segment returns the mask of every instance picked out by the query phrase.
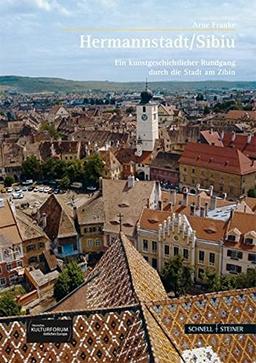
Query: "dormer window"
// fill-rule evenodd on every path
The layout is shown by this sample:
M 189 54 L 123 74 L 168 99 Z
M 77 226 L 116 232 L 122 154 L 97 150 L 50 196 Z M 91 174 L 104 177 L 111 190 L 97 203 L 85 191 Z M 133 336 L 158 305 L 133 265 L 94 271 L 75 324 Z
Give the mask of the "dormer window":
M 245 238 L 245 243 L 248 244 L 253 244 L 253 238 Z
M 236 236 L 234 235 L 228 235 L 227 240 L 231 242 L 235 242 L 236 240 Z
M 256 243 L 256 233 L 255 231 L 252 231 L 248 232 L 248 233 L 244 235 L 244 243 L 248 245 L 255 245 Z
M 241 234 L 241 233 L 237 228 L 233 228 L 235 229 L 230 230 L 227 235 L 226 240 L 229 242 L 239 242 Z

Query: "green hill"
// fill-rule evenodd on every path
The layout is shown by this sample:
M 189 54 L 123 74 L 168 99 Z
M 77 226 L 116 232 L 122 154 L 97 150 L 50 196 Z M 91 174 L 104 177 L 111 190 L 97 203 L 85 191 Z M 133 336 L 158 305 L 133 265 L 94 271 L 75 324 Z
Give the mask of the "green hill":
M 13 89 L 19 92 L 29 93 L 46 92 L 84 92 L 88 90 L 103 91 L 109 91 L 134 90 L 132 91 L 141 90 L 144 86 L 144 82 L 121 82 L 99 81 L 79 81 L 67 80 L 59 78 L 37 77 L 5 76 L 0 76 L 0 89 Z M 219 81 L 186 82 L 166 81 L 161 82 L 150 82 L 150 87 L 154 90 L 176 91 L 187 90 L 191 90 L 218 89 L 256 89 L 256 82 L 247 82 L 239 81 L 235 82 Z

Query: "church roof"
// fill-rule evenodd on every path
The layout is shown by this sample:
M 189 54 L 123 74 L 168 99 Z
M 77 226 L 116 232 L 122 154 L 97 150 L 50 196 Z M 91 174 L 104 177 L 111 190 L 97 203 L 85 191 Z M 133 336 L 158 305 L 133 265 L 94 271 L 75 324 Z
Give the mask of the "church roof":
M 64 299 L 49 311 L 36 317 L 47 319 L 55 318 L 60 319 L 73 318 L 73 335 L 71 343 L 46 344 L 26 342 L 26 323 L 30 316 L 0 318 L 0 346 L 2 350 L 3 361 L 10 361 L 20 362 L 30 360 L 36 363 L 45 361 L 60 362 L 120 362 L 124 363 L 133 362 L 161 362 L 165 363 L 192 362 L 226 362 L 249 363 L 256 352 L 256 335 L 244 334 L 228 334 L 224 335 L 208 334 L 184 334 L 184 324 L 217 323 L 237 324 L 254 322 L 256 317 L 256 289 L 235 290 L 194 296 L 186 296 L 170 299 L 167 295 L 155 270 L 148 264 L 125 236 L 121 234 L 119 239 L 111 245 L 96 267 L 89 275 L 83 285 Z

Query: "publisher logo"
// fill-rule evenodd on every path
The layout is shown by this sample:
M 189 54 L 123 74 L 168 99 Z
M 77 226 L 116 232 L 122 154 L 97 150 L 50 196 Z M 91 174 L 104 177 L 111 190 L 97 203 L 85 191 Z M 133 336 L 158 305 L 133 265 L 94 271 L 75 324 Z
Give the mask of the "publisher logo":
M 36 319 L 32 319 L 27 322 L 27 342 L 30 343 L 38 342 L 42 343 L 47 342 L 70 342 L 72 339 L 73 328 L 71 319 L 65 320 L 56 320 L 58 319 L 50 320 Z
M 256 324 L 186 324 L 185 327 L 185 334 L 256 334 Z

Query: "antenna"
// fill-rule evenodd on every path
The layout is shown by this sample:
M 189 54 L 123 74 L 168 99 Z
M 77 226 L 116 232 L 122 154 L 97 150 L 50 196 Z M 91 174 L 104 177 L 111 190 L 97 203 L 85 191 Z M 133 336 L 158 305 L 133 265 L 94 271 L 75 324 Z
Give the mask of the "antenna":
M 147 92 L 148 89 L 148 81 L 146 77 L 146 83 L 145 88 Z

